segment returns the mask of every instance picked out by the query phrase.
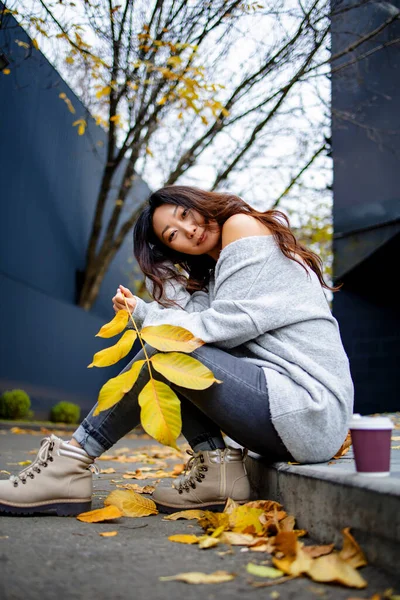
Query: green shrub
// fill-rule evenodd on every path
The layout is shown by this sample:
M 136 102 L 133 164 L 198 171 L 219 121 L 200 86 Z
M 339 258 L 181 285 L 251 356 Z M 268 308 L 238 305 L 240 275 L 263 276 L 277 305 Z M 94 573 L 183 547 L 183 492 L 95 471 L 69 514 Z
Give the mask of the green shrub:
M 51 411 L 50 418 L 51 422 L 67 423 L 74 424 L 79 422 L 80 416 L 80 407 L 74 403 L 66 402 L 60 402 L 54 406 Z
M 25 391 L 18 389 L 4 391 L 0 398 L 0 418 L 17 420 L 27 418 L 32 418 L 33 414 L 30 410 L 31 401 L 28 395 Z

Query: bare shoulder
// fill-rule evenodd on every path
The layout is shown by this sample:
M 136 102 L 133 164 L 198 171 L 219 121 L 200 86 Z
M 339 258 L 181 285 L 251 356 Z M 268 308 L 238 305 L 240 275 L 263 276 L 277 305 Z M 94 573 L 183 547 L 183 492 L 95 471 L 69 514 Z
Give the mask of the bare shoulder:
M 222 227 L 222 249 L 230 243 L 241 238 L 264 235 L 270 235 L 271 233 L 268 227 L 254 217 L 250 215 L 239 213 L 241 214 L 236 214 L 229 217 Z

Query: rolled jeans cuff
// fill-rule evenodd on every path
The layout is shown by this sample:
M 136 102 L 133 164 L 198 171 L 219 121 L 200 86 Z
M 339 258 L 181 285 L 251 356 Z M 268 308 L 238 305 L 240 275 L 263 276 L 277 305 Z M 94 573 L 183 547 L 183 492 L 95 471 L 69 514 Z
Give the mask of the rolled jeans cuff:
M 98 457 L 102 454 L 108 449 L 104 446 L 84 428 L 82 424 L 81 424 L 72 435 L 72 436 L 80 445 L 86 452 L 89 456 L 94 457 Z

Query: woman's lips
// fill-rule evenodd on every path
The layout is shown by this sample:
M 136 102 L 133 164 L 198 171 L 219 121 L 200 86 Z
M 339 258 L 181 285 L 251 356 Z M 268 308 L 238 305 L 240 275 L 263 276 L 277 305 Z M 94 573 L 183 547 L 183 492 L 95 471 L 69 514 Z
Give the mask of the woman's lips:
M 204 240 L 206 236 L 206 232 L 204 231 L 200 237 L 198 243 L 198 245 L 202 243 Z

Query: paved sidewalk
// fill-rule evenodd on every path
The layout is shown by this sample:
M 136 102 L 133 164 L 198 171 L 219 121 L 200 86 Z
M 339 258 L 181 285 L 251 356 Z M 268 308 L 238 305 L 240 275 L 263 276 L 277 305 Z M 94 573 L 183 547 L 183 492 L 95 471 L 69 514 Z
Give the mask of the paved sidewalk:
M 200 534 L 201 530 L 195 521 L 166 521 L 159 515 L 135 519 L 124 517 L 115 522 L 93 524 L 83 523 L 74 518 L 61 518 L 54 516 L 0 517 L 0 599 L 5 600 L 51 600 L 55 597 L 73 599 L 93 598 L 97 600 L 128 600 L 161 600 L 167 598 L 184 597 L 188 600 L 218 600 L 275 598 L 303 600 L 316 598 L 346 600 L 350 598 L 370 599 L 374 593 L 382 594 L 391 587 L 394 593 L 400 594 L 400 578 L 386 573 L 381 569 L 368 566 L 359 571 L 368 582 L 367 589 L 356 590 L 336 585 L 324 585 L 316 583 L 305 577 L 293 579 L 279 585 L 261 588 L 252 587 L 251 582 L 265 582 L 266 580 L 249 575 L 244 567 L 250 562 L 271 564 L 270 555 L 243 551 L 235 546 L 230 554 L 219 555 L 224 546 L 202 550 L 197 547 L 169 542 L 168 536 L 179 533 Z M 158 466 L 163 459 L 155 458 L 156 464 L 151 466 L 143 456 L 143 463 L 124 463 L 113 460 L 96 462 L 101 469 L 115 469 L 115 473 L 104 473 L 94 477 L 93 509 L 102 507 L 105 496 L 119 485 L 125 483 L 152 484 L 152 479 L 139 480 L 122 478 L 127 471 Z M 14 464 L 32 458 L 29 452 L 38 449 L 43 434 L 16 435 L 7 430 L 0 430 L 0 468 L 16 474 L 22 467 Z M 161 582 L 159 577 L 190 571 L 212 572 L 221 569 L 238 574 L 234 580 L 226 583 L 207 585 L 191 585 L 179 582 Z M 148 438 L 129 435 L 122 439 L 106 454 L 111 455 L 141 453 L 149 456 L 166 449 Z M 183 455 L 167 459 L 164 470 L 171 471 L 174 465 L 186 461 Z M 100 537 L 99 532 L 118 530 L 118 536 L 108 538 Z M 62 439 L 70 439 L 65 431 Z M 170 479 L 164 479 L 166 485 L 170 483 Z M 9 476 L 2 472 L 1 478 Z M 295 513 L 297 520 L 302 516 Z

